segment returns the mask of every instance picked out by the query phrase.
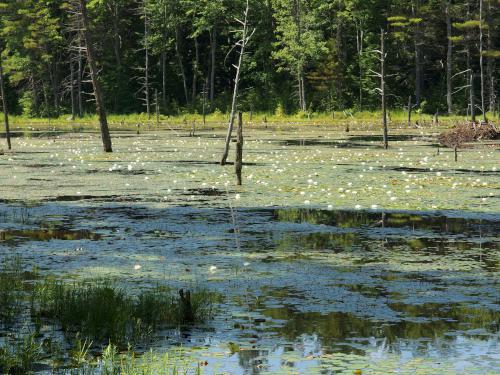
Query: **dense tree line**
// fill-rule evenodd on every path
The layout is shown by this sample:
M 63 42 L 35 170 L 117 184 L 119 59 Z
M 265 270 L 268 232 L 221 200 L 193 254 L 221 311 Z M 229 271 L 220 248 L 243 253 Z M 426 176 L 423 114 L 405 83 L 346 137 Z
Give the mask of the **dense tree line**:
M 239 107 L 244 110 L 265 111 L 326 111 L 352 109 L 371 109 L 379 106 L 378 80 L 374 73 L 379 71 L 379 57 L 374 51 L 379 49 L 381 28 L 386 31 L 387 99 L 390 107 L 401 108 L 409 105 L 426 112 L 480 113 L 497 108 L 500 48 L 500 0 L 251 0 L 249 15 L 249 29 L 255 32 L 248 46 L 241 74 Z M 87 6 L 96 64 L 107 110 L 114 113 L 151 112 L 158 106 L 165 114 L 176 114 L 183 111 L 219 110 L 225 112 L 230 110 L 235 75 L 237 31 L 246 6 L 246 0 L 87 0 Z M 55 116 L 69 112 L 76 117 L 95 110 L 90 70 L 77 0 L 0 0 L 0 44 L 6 95 L 11 112 L 35 116 Z

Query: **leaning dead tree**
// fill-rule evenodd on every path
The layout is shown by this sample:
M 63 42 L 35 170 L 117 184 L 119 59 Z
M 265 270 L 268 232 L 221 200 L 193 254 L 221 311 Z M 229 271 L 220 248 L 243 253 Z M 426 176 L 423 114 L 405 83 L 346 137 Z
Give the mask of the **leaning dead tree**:
M 381 96 L 382 123 L 383 125 L 383 143 L 384 149 L 388 149 L 388 129 L 387 118 L 386 95 L 386 67 L 385 63 L 387 55 L 385 51 L 385 36 L 386 32 L 381 28 L 380 45 L 380 50 L 373 50 L 380 55 L 379 59 L 380 63 L 380 72 L 376 72 L 372 70 L 370 70 L 375 76 L 380 78 L 380 86 L 377 90 Z M 410 107 L 408 111 L 411 111 Z
M 10 151 L 11 148 L 11 142 L 9 124 L 8 108 L 4 80 L 4 76 L 2 60 L 2 55 L 3 49 L 0 45 L 0 94 L 2 99 L 2 103 L 4 115 L 5 132 L 6 136 L 7 146 Z
M 236 19 L 236 21 L 242 25 L 242 29 L 240 31 L 242 35 L 241 39 L 235 44 L 235 48 L 239 48 L 239 57 L 237 66 L 233 65 L 236 70 L 236 74 L 234 82 L 234 86 L 231 110 L 224 150 L 220 164 L 225 165 L 227 161 L 233 128 L 236 114 L 238 97 L 239 84 L 243 60 L 246 46 L 253 35 L 255 31 L 255 28 L 250 34 L 248 28 L 249 0 L 247 0 L 243 20 Z
M 143 101 L 146 108 L 146 111 L 148 122 L 151 118 L 151 99 L 150 95 L 151 91 L 150 74 L 150 44 L 149 35 L 150 27 L 148 15 L 148 11 L 146 1 L 143 0 L 141 4 L 138 9 L 138 15 L 143 19 L 144 35 L 143 33 L 142 47 L 144 54 L 144 66 L 139 67 L 137 70 L 139 70 L 141 74 L 138 78 L 140 85 L 140 91 L 142 95 L 141 100 Z
M 87 9 L 87 0 L 75 0 L 72 4 L 72 11 L 81 29 L 80 31 L 83 37 L 84 47 L 87 57 L 87 61 L 89 66 L 91 79 L 93 87 L 97 113 L 99 118 L 100 128 L 104 152 L 112 152 L 112 144 L 107 119 L 106 111 L 104 105 L 104 99 L 98 75 L 97 65 L 95 59 L 95 53 L 93 41 Z

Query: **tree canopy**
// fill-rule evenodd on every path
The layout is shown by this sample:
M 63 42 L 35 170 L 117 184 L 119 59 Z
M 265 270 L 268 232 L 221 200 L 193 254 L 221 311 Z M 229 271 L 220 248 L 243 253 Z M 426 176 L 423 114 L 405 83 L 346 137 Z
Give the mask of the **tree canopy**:
M 242 110 L 271 111 L 281 110 L 291 113 L 297 111 L 368 110 L 378 106 L 377 79 L 372 73 L 379 68 L 375 51 L 379 48 L 380 29 L 387 30 L 387 84 L 389 107 L 406 107 L 410 95 L 417 108 L 425 112 L 448 112 L 466 113 L 472 93 L 486 102 L 487 110 L 493 111 L 497 106 L 499 70 L 495 68 L 500 55 L 500 1 L 494 0 L 251 0 L 250 27 L 256 31 L 247 49 L 248 56 L 242 69 L 240 104 Z M 234 82 L 234 66 L 238 57 L 233 48 L 245 0 L 91 0 L 88 6 L 100 77 L 108 111 L 116 113 L 145 112 L 144 100 L 152 101 L 157 92 L 161 111 L 166 114 L 176 114 L 184 111 L 201 112 L 203 97 L 208 98 L 211 110 L 229 111 Z M 72 19 L 71 8 L 67 0 L 26 0 L 12 1 L 2 0 L 0 4 L 0 36 L 8 97 L 12 112 L 32 116 L 50 116 L 73 112 L 79 97 L 84 112 L 93 110 L 89 95 L 92 91 L 85 54 L 77 54 L 81 39 L 79 28 Z M 479 85 L 479 77 L 466 73 L 484 71 L 483 85 Z M 481 49 L 484 63 L 479 57 Z

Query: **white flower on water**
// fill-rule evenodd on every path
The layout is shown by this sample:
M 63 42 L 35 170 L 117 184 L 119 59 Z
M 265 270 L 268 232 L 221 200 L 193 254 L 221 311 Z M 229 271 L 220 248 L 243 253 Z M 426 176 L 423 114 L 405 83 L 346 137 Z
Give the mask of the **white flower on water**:
M 135 265 L 134 266 L 134 270 L 139 270 L 143 267 L 141 265 L 137 264 Z
M 235 196 L 235 200 L 239 200 L 241 198 L 240 194 L 236 194 Z
M 211 273 L 215 273 L 217 269 L 217 267 L 215 266 L 210 266 L 209 271 Z
M 244 262 L 243 265 L 245 267 L 247 267 L 251 264 L 248 262 Z

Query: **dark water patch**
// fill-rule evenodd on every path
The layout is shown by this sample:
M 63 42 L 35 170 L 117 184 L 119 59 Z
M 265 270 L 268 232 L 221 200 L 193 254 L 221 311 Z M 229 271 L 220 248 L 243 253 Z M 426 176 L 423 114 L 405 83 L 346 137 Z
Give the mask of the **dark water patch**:
M 36 229 L 32 230 L 0 230 L 0 241 L 12 242 L 21 241 L 40 241 L 63 240 L 71 241 L 80 240 L 91 240 L 95 241 L 100 239 L 101 235 L 85 230 L 71 231 L 67 230 Z
M 349 136 L 349 140 L 355 142 L 383 142 L 383 135 L 356 135 L 354 136 Z M 423 140 L 428 141 L 428 139 L 423 139 L 417 136 L 409 134 L 399 134 L 395 135 L 388 135 L 388 142 L 409 141 L 416 141 Z
M 497 220 L 490 217 L 487 219 L 456 217 L 447 216 L 437 213 L 428 213 L 385 212 L 350 210 L 332 210 L 310 209 L 294 208 L 292 209 L 275 209 L 272 214 L 274 221 L 298 223 L 305 223 L 343 228 L 398 228 L 403 229 L 428 231 L 444 235 L 449 234 L 462 235 L 468 237 L 480 237 L 497 236 L 500 231 L 500 216 Z
M 351 141 L 339 140 L 330 141 L 313 139 L 302 139 L 304 140 L 296 139 L 290 139 L 286 140 L 282 140 L 275 143 L 281 146 L 318 146 L 338 148 L 364 148 L 371 147 L 371 148 L 378 147 L 382 146 L 375 146 L 371 144 L 356 143 Z
M 13 138 L 33 138 L 54 137 L 71 133 L 70 131 L 11 131 L 9 135 Z M 6 138 L 6 133 L 4 132 L 0 132 L 0 138 Z
M 139 197 L 130 196 L 114 195 L 89 195 L 81 194 L 79 195 L 65 195 L 47 198 L 43 199 L 43 201 L 50 202 L 63 202 L 84 201 L 107 202 L 138 202 L 143 200 Z
M 444 169 L 428 168 L 406 167 L 380 167 L 380 169 L 386 170 L 390 170 L 399 172 L 418 173 L 440 172 L 447 173 L 458 173 L 469 174 L 486 175 L 484 176 L 491 175 L 496 175 L 499 173 L 495 171 L 486 171 L 466 169 L 461 168 L 459 169 Z

